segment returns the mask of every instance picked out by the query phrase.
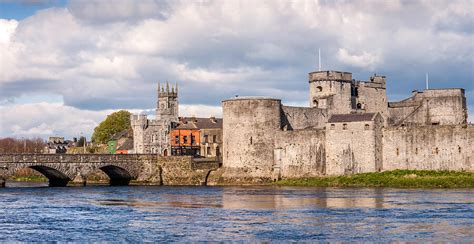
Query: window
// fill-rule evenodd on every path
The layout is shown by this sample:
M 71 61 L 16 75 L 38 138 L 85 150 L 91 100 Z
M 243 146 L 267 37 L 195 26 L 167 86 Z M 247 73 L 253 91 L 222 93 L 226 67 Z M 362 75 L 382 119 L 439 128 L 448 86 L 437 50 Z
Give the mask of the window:
M 344 123 L 343 126 L 343 130 L 347 130 L 347 124 Z
M 179 144 L 179 136 L 175 136 L 175 144 Z
M 397 148 L 396 151 L 396 155 L 399 156 L 399 148 Z
M 415 149 L 415 153 L 417 156 L 418 152 L 418 148 Z
M 253 138 L 251 136 L 249 142 L 250 140 L 250 144 L 253 144 Z
M 191 144 L 195 144 L 195 135 L 192 135 L 191 133 Z
M 460 146 L 458 146 L 458 152 L 461 153 L 461 151 L 462 151 Z
M 439 152 L 439 150 L 437 146 L 434 151 L 435 154 L 438 154 Z
M 215 135 L 213 135 L 213 143 L 216 143 L 217 141 L 217 136 Z
M 220 149 L 217 145 L 216 150 L 216 155 L 214 156 L 218 156 L 216 157 L 220 156 Z
M 334 130 L 335 128 L 335 124 L 331 124 L 330 127 L 331 130 Z
M 208 135 L 204 135 L 203 138 L 204 136 L 204 142 L 207 143 L 208 143 Z
M 370 125 L 369 124 L 365 124 L 364 129 L 366 130 L 370 130 Z
M 324 89 L 320 86 L 317 87 L 318 92 L 322 92 L 323 90 Z
M 188 137 L 187 136 L 183 136 L 183 144 L 187 144 L 188 140 Z
M 207 150 L 207 155 L 211 155 L 211 148 L 209 147 L 207 147 L 206 152 Z
M 362 109 L 362 107 L 361 103 L 357 103 L 357 109 Z
M 316 107 L 318 107 L 318 102 L 315 98 L 313 101 L 313 105 Z

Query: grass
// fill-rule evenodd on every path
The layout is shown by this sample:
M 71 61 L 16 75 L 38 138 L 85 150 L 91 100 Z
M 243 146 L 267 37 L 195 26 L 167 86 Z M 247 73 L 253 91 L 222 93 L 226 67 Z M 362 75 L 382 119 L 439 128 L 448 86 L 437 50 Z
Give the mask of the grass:
M 286 179 L 274 183 L 275 185 L 288 186 L 307 186 L 330 187 L 385 187 L 408 188 L 474 188 L 474 172 L 444 171 L 412 170 L 395 170 L 393 171 L 389 171 L 377 173 L 364 173 L 347 176 L 322 177 L 295 179 Z
M 16 181 L 34 182 L 46 182 L 49 180 L 46 177 L 37 175 L 32 175 L 28 176 L 13 176 L 8 178 L 9 180 Z

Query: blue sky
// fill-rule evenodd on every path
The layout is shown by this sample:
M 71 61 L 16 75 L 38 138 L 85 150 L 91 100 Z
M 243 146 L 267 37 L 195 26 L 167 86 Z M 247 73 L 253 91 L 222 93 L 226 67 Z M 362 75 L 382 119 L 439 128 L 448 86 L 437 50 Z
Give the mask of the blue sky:
M 35 14 L 38 10 L 55 7 L 65 7 L 68 2 L 64 0 L 60 0 L 54 1 L 55 0 L 47 1 L 42 1 L 40 0 L 36 1 L 34 0 L 30 1 L 24 0 L 12 1 L 8 1 L 2 0 L 0 3 L 0 18 L 5 19 L 13 19 L 20 20 L 26 18 Z
M 112 111 L 126 109 L 136 112 L 152 113 L 156 100 L 155 90 L 158 81 L 180 82 L 180 114 L 185 115 L 208 116 L 221 114 L 219 101 L 235 95 L 257 95 L 279 97 L 287 104 L 307 106 L 308 102 L 307 74 L 317 68 L 317 51 L 321 48 L 323 69 L 349 71 L 355 79 L 366 80 L 374 73 L 387 75 L 387 91 L 390 101 L 405 99 L 414 89 L 423 90 L 425 73 L 429 73 L 431 88 L 458 87 L 466 89 L 471 122 L 474 108 L 474 16 L 473 1 L 302 1 L 256 1 L 240 0 L 218 1 L 124 0 L 52 1 L 44 0 L 0 1 L 0 137 L 9 137 L 62 135 L 70 137 L 83 133 L 89 136 L 96 124 Z

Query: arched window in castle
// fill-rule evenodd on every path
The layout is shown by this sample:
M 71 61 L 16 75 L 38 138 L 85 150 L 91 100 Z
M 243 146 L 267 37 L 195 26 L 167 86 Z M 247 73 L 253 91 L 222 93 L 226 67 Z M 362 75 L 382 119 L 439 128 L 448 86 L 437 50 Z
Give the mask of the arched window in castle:
M 343 130 L 347 130 L 347 124 L 344 123 L 343 126 Z
M 322 86 L 317 86 L 317 90 L 318 92 L 322 92 L 323 90 Z
M 251 136 L 249 142 L 250 140 L 250 144 L 253 144 L 253 138 Z
M 362 104 L 361 103 L 357 103 L 356 107 L 357 105 L 357 109 L 362 109 Z
M 439 152 L 439 150 L 437 146 L 434 151 L 435 154 L 438 154 Z
M 313 105 L 316 107 L 318 107 L 318 103 L 317 99 L 314 99 L 313 101 Z
M 458 152 L 461 153 L 462 151 L 460 146 L 458 144 Z
M 331 130 L 335 130 L 335 124 L 331 124 L 330 127 Z
M 364 127 L 365 130 L 370 130 L 370 125 L 369 124 L 365 124 Z
M 396 148 L 396 155 L 399 156 L 399 148 Z

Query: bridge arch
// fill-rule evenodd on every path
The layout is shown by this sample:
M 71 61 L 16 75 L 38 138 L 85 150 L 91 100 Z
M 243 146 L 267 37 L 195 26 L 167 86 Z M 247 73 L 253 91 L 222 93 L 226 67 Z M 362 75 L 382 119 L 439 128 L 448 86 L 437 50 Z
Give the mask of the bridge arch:
M 64 173 L 57 169 L 43 165 L 32 165 L 27 168 L 30 168 L 40 173 L 46 177 L 49 181 L 49 186 L 54 187 L 59 187 L 66 186 L 71 179 L 71 178 Z
M 128 185 L 131 179 L 133 178 L 130 172 L 122 167 L 110 164 L 109 165 L 105 165 L 98 168 L 103 171 L 109 178 L 110 179 L 109 184 L 113 186 L 122 185 Z

